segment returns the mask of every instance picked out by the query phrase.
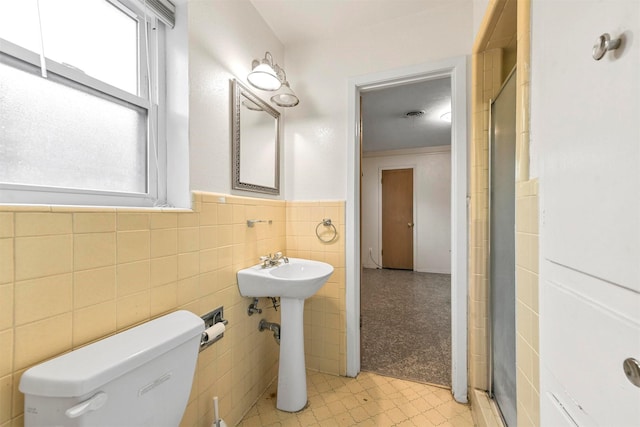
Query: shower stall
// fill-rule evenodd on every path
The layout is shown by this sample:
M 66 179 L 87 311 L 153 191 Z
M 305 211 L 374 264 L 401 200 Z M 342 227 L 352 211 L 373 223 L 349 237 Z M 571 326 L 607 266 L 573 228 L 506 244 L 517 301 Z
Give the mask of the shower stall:
M 516 298 L 515 269 L 515 179 L 516 111 L 516 74 L 514 68 L 491 105 L 490 117 L 489 178 L 490 199 L 489 212 L 489 295 L 490 325 L 489 329 L 490 357 L 489 393 L 497 405 L 506 426 L 516 427 L 516 330 L 515 320 Z

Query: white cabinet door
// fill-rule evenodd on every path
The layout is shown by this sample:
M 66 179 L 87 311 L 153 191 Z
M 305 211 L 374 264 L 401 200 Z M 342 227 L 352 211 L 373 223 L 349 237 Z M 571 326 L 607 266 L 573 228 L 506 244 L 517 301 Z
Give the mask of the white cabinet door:
M 544 206 L 543 216 L 545 236 L 543 243 L 544 256 L 553 261 L 627 288 L 640 292 L 640 0 L 576 1 L 552 1 L 533 2 L 533 41 L 532 90 L 545 98 L 533 102 L 532 139 L 543 148 L 541 154 Z M 591 52 L 593 44 L 602 33 L 610 33 L 612 37 L 623 37 L 622 48 L 606 54 L 600 61 L 593 60 Z
M 640 358 L 640 0 L 545 0 L 532 2 L 531 127 L 532 152 L 537 153 L 540 173 L 541 213 L 540 341 L 541 425 L 640 426 L 640 389 L 628 382 L 621 367 L 626 357 Z M 592 59 L 592 46 L 603 32 L 622 39 L 622 46 L 599 61 Z
M 565 424 L 551 424 L 548 417 L 554 408 L 573 419 L 577 426 L 640 427 L 640 389 L 627 380 L 623 368 L 623 360 L 634 355 L 640 361 L 640 295 L 619 287 L 603 285 L 602 281 L 555 264 L 545 266 L 545 281 L 542 286 L 541 323 L 541 365 L 541 391 L 542 426 L 560 427 Z

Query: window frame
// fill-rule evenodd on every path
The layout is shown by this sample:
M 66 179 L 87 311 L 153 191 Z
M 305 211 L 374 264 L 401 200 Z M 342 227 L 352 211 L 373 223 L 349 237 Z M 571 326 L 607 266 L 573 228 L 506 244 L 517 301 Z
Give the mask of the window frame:
M 147 128 L 145 146 L 147 155 L 146 168 L 146 193 L 112 191 L 0 182 L 0 204 L 36 204 L 147 207 L 161 205 L 166 198 L 166 138 L 164 128 L 160 126 L 158 118 L 165 114 L 164 93 L 165 26 L 148 8 L 145 15 L 144 6 L 136 1 L 126 0 L 105 0 L 138 22 L 137 46 L 138 54 L 137 74 L 139 96 L 92 77 L 77 69 L 45 58 L 47 74 L 55 74 L 54 80 L 74 89 L 81 90 L 93 96 L 102 96 L 107 100 L 129 104 L 147 111 Z M 9 56 L 8 64 L 27 72 L 26 68 L 34 67 L 40 69 L 40 53 L 32 51 L 0 38 L 0 60 L 5 56 Z M 15 61 L 22 63 L 19 67 L 10 63 Z

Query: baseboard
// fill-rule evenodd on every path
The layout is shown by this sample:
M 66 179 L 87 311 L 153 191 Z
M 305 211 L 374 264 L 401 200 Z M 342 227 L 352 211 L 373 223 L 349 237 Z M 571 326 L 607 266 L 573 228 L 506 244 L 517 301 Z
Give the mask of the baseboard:
M 452 275 L 451 274 L 451 270 L 442 270 L 426 268 L 417 268 L 413 271 L 424 273 L 444 274 Z

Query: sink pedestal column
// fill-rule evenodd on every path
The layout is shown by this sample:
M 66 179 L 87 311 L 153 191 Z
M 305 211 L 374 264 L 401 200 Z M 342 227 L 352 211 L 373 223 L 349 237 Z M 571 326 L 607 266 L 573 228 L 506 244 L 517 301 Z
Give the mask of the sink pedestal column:
M 277 409 L 289 412 L 296 412 L 301 410 L 307 405 L 307 393 L 304 346 L 303 316 L 304 306 L 304 299 L 290 298 L 281 297 L 281 325 L 280 348 L 278 381 L 277 400 Z

